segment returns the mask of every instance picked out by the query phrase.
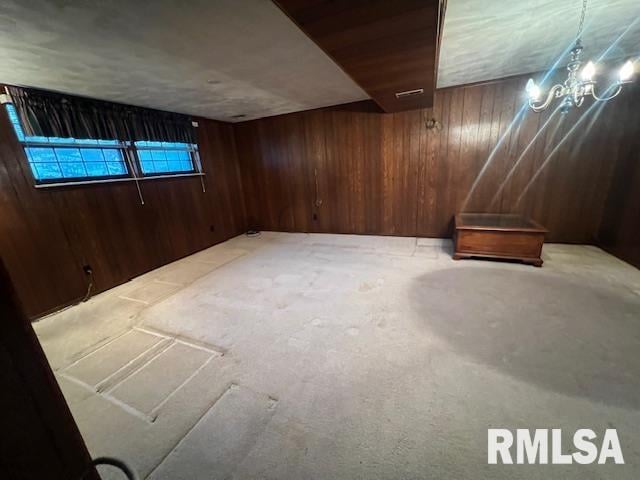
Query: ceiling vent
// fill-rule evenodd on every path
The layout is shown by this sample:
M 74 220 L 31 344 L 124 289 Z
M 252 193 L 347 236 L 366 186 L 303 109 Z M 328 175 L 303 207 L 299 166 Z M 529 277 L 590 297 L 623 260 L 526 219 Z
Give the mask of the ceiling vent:
M 395 93 L 395 98 L 399 99 L 412 96 L 421 95 L 425 92 L 424 91 L 422 88 L 418 89 L 417 89 L 400 92 Z

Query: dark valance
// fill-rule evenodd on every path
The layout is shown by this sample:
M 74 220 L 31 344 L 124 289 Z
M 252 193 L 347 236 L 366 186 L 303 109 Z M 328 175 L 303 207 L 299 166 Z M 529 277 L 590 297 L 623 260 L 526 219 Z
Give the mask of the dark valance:
M 87 139 L 134 141 L 159 141 L 189 143 L 196 143 L 191 118 L 185 115 L 85 98 L 54 93 L 40 90 L 15 87 L 6 87 L 20 118 L 26 136 L 36 136 Z

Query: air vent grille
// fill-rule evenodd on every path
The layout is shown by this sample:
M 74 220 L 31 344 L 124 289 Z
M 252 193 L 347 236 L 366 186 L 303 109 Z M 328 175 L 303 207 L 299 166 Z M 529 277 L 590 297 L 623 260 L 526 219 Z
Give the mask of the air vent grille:
M 396 98 L 399 99 L 412 96 L 421 95 L 424 93 L 424 89 L 420 88 L 421 89 L 417 89 L 399 92 L 395 93 Z

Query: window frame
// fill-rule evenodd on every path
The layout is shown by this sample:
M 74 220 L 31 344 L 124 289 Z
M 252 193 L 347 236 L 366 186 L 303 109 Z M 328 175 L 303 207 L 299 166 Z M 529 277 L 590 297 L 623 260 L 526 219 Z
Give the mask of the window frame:
M 129 159 L 126 142 L 120 142 L 114 145 L 101 145 L 81 144 L 57 142 L 53 143 L 25 141 L 18 140 L 21 145 L 34 181 L 37 186 L 49 186 L 59 184 L 73 184 L 96 181 L 120 180 L 134 177 Z M 56 156 L 56 163 L 60 166 L 60 161 L 57 156 L 56 149 L 61 148 L 72 148 L 81 151 L 84 149 L 119 150 L 122 156 L 122 161 L 127 172 L 123 174 L 103 175 L 89 175 L 82 177 L 63 177 L 43 179 L 37 179 L 33 169 L 33 163 L 39 163 L 30 161 L 27 148 L 51 148 Z M 83 159 L 82 163 L 83 165 L 87 162 Z
M 138 142 L 134 142 L 131 146 L 131 150 L 135 159 L 135 165 L 138 170 L 140 179 L 174 176 L 181 176 L 196 175 L 202 172 L 199 157 L 197 144 L 183 144 L 188 146 L 186 148 L 178 147 L 156 146 L 139 146 L 134 144 Z M 187 151 L 192 168 L 190 171 L 178 171 L 156 172 L 144 173 L 142 162 L 139 155 L 139 151 L 175 151 L 182 152 Z M 184 143 L 182 142 L 160 142 L 162 143 Z
M 156 146 L 136 146 L 134 142 L 118 140 L 107 140 L 112 143 L 90 143 L 82 143 L 83 139 L 69 139 L 78 141 L 63 142 L 39 141 L 27 140 L 31 138 L 22 133 L 23 140 L 16 130 L 10 115 L 9 104 L 15 110 L 12 102 L 2 102 L 5 108 L 8 122 L 11 126 L 17 142 L 20 144 L 30 174 L 33 180 L 35 188 L 46 188 L 128 181 L 136 181 L 166 178 L 206 176 L 202 169 L 199 154 L 199 145 L 180 142 L 153 142 L 157 143 L 173 143 L 186 145 L 186 147 Z M 33 165 L 39 162 L 31 162 L 27 148 L 51 148 L 56 156 L 56 163 L 59 167 L 61 163 L 56 154 L 56 148 L 73 148 L 81 151 L 84 149 L 119 150 L 127 173 L 110 175 L 95 175 L 79 177 L 66 177 L 38 179 Z M 186 151 L 189 155 L 189 160 L 193 169 L 187 171 L 172 171 L 143 173 L 142 164 L 138 154 L 138 150 L 179 151 Z M 22 131 L 22 126 L 18 117 L 19 126 Z M 82 165 L 87 162 L 83 158 Z

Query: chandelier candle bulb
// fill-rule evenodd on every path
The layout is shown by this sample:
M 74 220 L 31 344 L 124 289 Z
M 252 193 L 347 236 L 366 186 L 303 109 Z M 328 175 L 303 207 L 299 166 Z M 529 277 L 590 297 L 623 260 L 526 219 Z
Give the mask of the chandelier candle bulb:
M 628 60 L 622 67 L 620 70 L 619 74 L 619 78 L 620 82 L 629 82 L 634 73 L 634 65 L 632 61 Z
M 582 71 L 581 74 L 582 79 L 586 81 L 590 81 L 592 80 L 596 70 L 594 63 L 590 60 L 585 66 Z
M 534 83 L 533 79 L 529 79 L 526 85 L 526 91 L 530 99 L 537 101 L 540 95 L 540 88 Z

